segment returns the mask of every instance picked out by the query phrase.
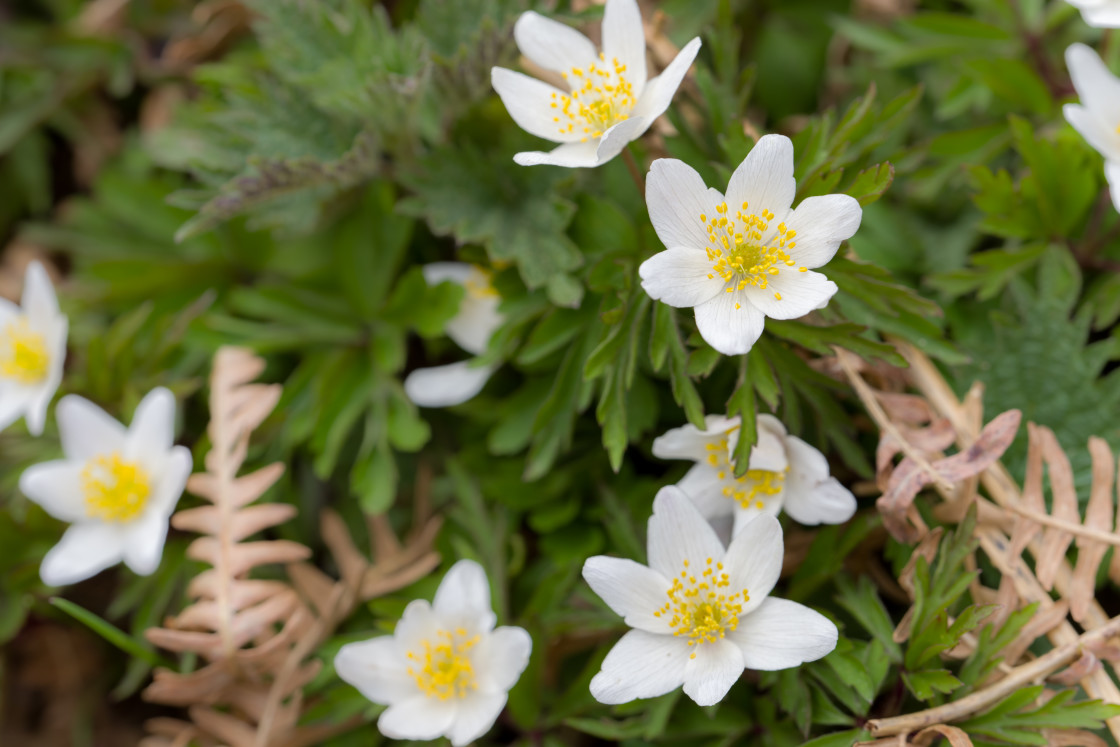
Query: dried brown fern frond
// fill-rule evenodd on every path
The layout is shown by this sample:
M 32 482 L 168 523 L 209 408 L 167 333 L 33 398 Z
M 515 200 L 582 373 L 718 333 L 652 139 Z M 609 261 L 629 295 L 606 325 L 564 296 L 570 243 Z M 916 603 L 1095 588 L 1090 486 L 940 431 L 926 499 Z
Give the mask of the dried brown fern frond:
M 1116 640 L 1120 618 L 1109 618 L 1094 597 L 1094 579 L 1108 546 L 1120 544 L 1120 532 L 1113 528 L 1112 496 L 1115 471 L 1109 447 L 1097 438 L 1090 441 L 1094 479 L 1083 523 L 1068 460 L 1050 430 L 1031 424 L 1027 473 L 1022 489 L 998 460 L 1013 438 L 1020 420 L 1017 410 L 1001 414 L 983 427 L 982 385 L 974 385 L 962 403 L 934 365 L 919 351 L 906 343 L 896 343 L 910 364 L 906 380 L 919 394 L 875 391 L 844 352 L 837 353 L 839 364 L 882 433 L 877 466 L 882 496 L 877 504 L 889 529 L 900 539 L 919 543 L 917 554 L 935 552 L 936 540 L 913 506 L 915 496 L 928 485 L 941 499 L 933 514 L 942 521 L 958 522 L 970 505 L 977 505 L 979 521 L 974 533 L 980 549 L 1002 575 L 999 591 L 973 585 L 974 602 L 997 602 L 1005 607 L 993 617 L 993 625 L 1002 625 L 1012 610 L 1034 603 L 1038 605 L 1036 616 L 1004 650 L 1004 663 L 981 688 L 960 699 L 918 713 L 869 721 L 867 726 L 879 744 L 906 744 L 931 726 L 950 724 L 989 708 L 1017 688 L 1049 678 L 1060 685 L 1078 683 L 1090 697 L 1120 705 L 1120 690 L 1100 662 L 1120 659 Z M 1055 732 L 1054 744 L 1099 744 L 1091 734 Z M 1043 656 L 1032 659 L 1027 647 L 1044 634 L 1055 648 Z M 1052 501 L 1048 512 L 1043 497 L 1044 466 L 1048 470 Z M 1065 557 L 1072 541 L 1078 541 L 1078 564 L 1075 570 Z M 1120 739 L 1120 716 L 1107 721 L 1111 734 Z M 1069 618 L 1071 614 L 1085 632 L 1080 634 Z M 952 445 L 958 453 L 944 456 Z
M 159 669 L 143 696 L 151 701 L 186 707 L 191 721 L 165 718 L 151 720 L 145 747 L 178 747 L 196 743 L 205 747 L 303 747 L 320 743 L 330 735 L 356 727 L 361 721 L 309 726 L 298 724 L 305 707 L 303 688 L 322 667 L 312 653 L 360 603 L 406 586 L 435 569 L 440 557 L 431 549 L 441 521 L 431 515 L 427 499 L 427 471 L 418 476 L 412 533 L 401 543 L 384 516 L 369 517 L 372 562 L 356 548 L 342 520 L 332 511 L 323 512 L 322 534 L 343 576 L 338 582 L 305 561 L 312 552 L 302 544 L 281 540 L 249 540 L 255 534 L 292 518 L 296 510 L 287 504 L 255 503 L 282 474 L 284 465 L 272 464 L 240 477 L 252 431 L 269 415 L 279 398 L 280 386 L 251 383 L 263 369 L 263 360 L 242 349 L 224 348 L 216 355 L 211 380 L 211 449 L 206 458 L 206 471 L 192 475 L 187 488 L 211 504 L 181 511 L 171 519 L 174 527 L 202 534 L 190 546 L 187 554 L 210 565 L 187 588 L 193 603 L 179 615 L 146 632 L 150 641 L 175 652 L 198 654 L 208 663 L 187 675 Z M 284 564 L 290 581 L 249 578 L 252 571 L 265 564 Z

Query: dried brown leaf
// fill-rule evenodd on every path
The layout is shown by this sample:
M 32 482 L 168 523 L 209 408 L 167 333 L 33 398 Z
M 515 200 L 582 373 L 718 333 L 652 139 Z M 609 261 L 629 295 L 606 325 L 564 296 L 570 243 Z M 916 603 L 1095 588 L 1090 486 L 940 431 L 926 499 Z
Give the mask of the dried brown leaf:
M 1108 747 L 1108 743 L 1100 737 L 1088 731 L 1073 729 L 1046 729 L 1041 732 L 1049 747 Z
M 1084 527 L 1111 532 L 1113 521 L 1113 511 L 1111 497 L 1115 475 L 1113 457 L 1107 442 L 1094 436 L 1089 441 L 1089 449 L 1092 459 L 1092 485 L 1084 523 Z M 1097 571 L 1110 545 L 1080 535 L 1077 539 L 1078 557 L 1068 594 L 1073 618 L 1082 624 L 1086 621 L 1094 598 Z M 1076 516 L 1076 504 L 1074 510 Z
M 1090 652 L 1086 650 L 1079 659 L 1064 670 L 1050 676 L 1048 681 L 1068 687 L 1074 686 L 1080 681 L 1088 677 L 1100 669 L 1102 665 L 1100 659 Z
M 930 747 L 943 737 L 953 747 L 973 747 L 972 741 L 964 731 L 957 727 L 944 724 L 938 724 L 927 727 L 916 734 L 912 739 L 912 744 L 916 747 Z
M 1072 470 L 1069 460 L 1050 429 L 1032 424 L 1028 424 L 1029 438 L 1039 441 L 1042 458 L 1048 470 L 1051 489 L 1052 516 L 1073 524 L 1080 524 L 1081 520 Z M 1052 589 L 1057 572 L 1065 560 L 1066 552 L 1073 539 L 1073 534 L 1048 527 L 1043 536 L 1041 551 L 1036 557 L 1036 576 L 1046 590 Z
M 1013 440 L 1021 419 L 1021 411 L 1009 410 L 990 421 L 972 445 L 954 455 L 931 463 L 932 470 L 924 468 L 909 456 L 903 460 L 890 476 L 887 489 L 876 503 L 887 528 L 898 541 L 913 542 L 920 537 L 907 515 L 914 499 L 922 488 L 938 480 L 952 484 L 978 474 L 998 460 Z

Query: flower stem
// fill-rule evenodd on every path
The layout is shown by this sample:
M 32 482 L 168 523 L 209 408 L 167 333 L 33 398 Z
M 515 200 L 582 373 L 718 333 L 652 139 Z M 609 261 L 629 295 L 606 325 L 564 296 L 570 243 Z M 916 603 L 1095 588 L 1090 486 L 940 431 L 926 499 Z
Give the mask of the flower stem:
M 622 155 L 630 173 L 632 179 L 636 185 L 643 199 L 645 196 L 645 185 L 643 176 L 635 158 L 631 150 L 628 145 L 623 151 Z

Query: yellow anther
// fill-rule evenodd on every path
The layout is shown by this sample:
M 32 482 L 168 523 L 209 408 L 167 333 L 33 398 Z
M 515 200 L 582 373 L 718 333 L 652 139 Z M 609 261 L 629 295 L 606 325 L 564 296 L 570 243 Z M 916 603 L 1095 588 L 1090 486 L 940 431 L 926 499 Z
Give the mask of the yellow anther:
M 138 463 L 123 460 L 118 452 L 107 455 L 98 456 L 88 461 L 81 473 L 80 480 L 86 503 L 86 512 L 91 517 L 106 521 L 123 523 L 135 519 L 143 510 L 150 495 L 150 482 L 147 474 Z
M 14 380 L 22 384 L 35 384 L 45 379 L 49 371 L 50 358 L 44 337 L 33 329 L 25 317 L 21 316 L 7 325 L 0 334 L 0 377 Z
M 654 611 L 654 615 L 670 617 L 669 623 L 674 636 L 687 637 L 689 647 L 717 641 L 725 637 L 727 633 L 736 629 L 745 603 L 750 600 L 746 589 L 734 590 L 730 588 L 730 579 L 726 573 L 721 573 L 717 578 L 712 566 L 714 561 L 709 557 L 700 581 L 683 570 L 680 577 L 687 580 L 674 579 L 666 593 L 668 600 L 663 606 Z M 722 563 L 717 563 L 714 569 L 722 571 Z M 687 569 L 689 563 L 687 559 L 682 562 Z
M 480 641 L 478 635 L 468 638 L 465 629 L 458 628 L 453 632 L 439 630 L 434 641 L 422 640 L 423 652 L 409 652 L 406 657 L 417 665 L 406 670 L 412 676 L 420 690 L 426 695 L 443 701 L 453 698 L 462 698 L 478 687 L 469 651 Z

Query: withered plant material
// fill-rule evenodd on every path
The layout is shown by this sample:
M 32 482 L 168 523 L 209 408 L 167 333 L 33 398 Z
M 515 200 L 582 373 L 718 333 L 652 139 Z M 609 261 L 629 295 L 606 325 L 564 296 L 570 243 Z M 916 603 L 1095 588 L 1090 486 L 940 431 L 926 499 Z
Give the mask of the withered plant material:
M 178 512 L 171 520 L 176 528 L 202 534 L 188 547 L 188 555 L 211 565 L 187 587 L 193 603 L 162 627 L 145 631 L 150 641 L 173 652 L 198 654 L 207 664 L 185 675 L 161 668 L 143 695 L 148 700 L 187 708 L 190 721 L 162 717 L 149 722 L 145 747 L 176 747 L 194 743 L 209 747 L 305 747 L 362 724 L 360 717 L 341 724 L 299 726 L 304 707 L 303 688 L 319 671 L 322 664 L 311 655 L 359 603 L 406 586 L 434 570 L 440 559 L 431 548 L 441 522 L 428 511 L 426 472 L 417 481 L 413 531 L 402 545 L 383 516 L 369 518 L 374 563 L 358 551 L 340 517 L 329 511 L 322 518 L 323 536 L 343 576 L 338 582 L 306 562 L 312 553 L 305 545 L 285 540 L 250 540 L 252 536 L 294 517 L 294 506 L 257 501 L 283 473 L 283 465 L 275 463 L 241 476 L 251 434 L 274 408 L 281 391 L 278 385 L 251 383 L 263 371 L 264 361 L 244 349 L 222 348 L 215 358 L 211 381 L 209 436 L 213 445 L 206 458 L 206 471 L 192 475 L 187 490 L 208 500 L 211 504 Z M 265 564 L 284 564 L 292 581 L 253 579 L 250 573 Z
M 837 360 L 880 430 L 879 475 L 885 498 L 885 522 L 898 536 L 919 542 L 928 532 L 907 493 L 914 487 L 932 487 L 941 500 L 933 512 L 941 521 L 958 522 L 970 505 L 977 505 L 980 520 L 975 531 L 981 550 L 1002 575 L 999 592 L 972 585 L 974 602 L 990 602 L 994 598 L 1006 608 L 992 618 L 999 627 L 1013 610 L 1035 602 L 1038 606 L 1033 618 L 1003 651 L 1004 662 L 974 693 L 940 707 L 867 723 L 882 745 L 932 726 L 963 720 L 990 707 L 1022 685 L 1048 678 L 1057 683 L 1077 681 L 1089 697 L 1120 705 L 1120 690 L 1100 662 L 1120 658 L 1120 618 L 1109 619 L 1093 595 L 1093 581 L 1108 546 L 1120 544 L 1111 506 L 1116 469 L 1106 443 L 1095 438 L 1089 446 L 1093 459 L 1093 487 L 1082 524 L 1068 459 L 1047 429 L 1029 425 L 1030 451 L 1027 476 L 1022 491 L 998 459 L 985 459 L 983 469 L 945 474 L 938 450 L 947 447 L 944 422 L 950 423 L 958 454 L 968 454 L 974 447 L 1006 449 L 1018 420 L 1006 412 L 983 428 L 982 385 L 974 385 L 962 403 L 929 359 L 909 344 L 895 342 L 910 364 L 907 379 L 920 395 L 875 391 L 844 353 Z M 1044 634 L 1055 648 L 1040 659 L 1029 659 L 1028 646 Z M 1054 733 L 1058 743 L 1080 744 L 1081 733 L 1071 730 Z M 1080 556 L 1077 569 L 1071 568 L 1065 552 L 1076 539 Z M 1052 501 L 1048 513 L 1043 492 L 1044 467 L 1048 467 Z M 1120 716 L 1107 721 L 1113 736 L 1120 739 Z M 1071 613 L 1087 632 L 1081 636 L 1068 619 Z M 926 555 L 937 546 L 927 541 L 919 544 Z M 901 624 L 895 636 L 905 636 L 908 627 Z M 905 458 L 896 466 L 891 463 L 899 453 Z M 1033 568 L 1024 555 L 1034 558 Z

